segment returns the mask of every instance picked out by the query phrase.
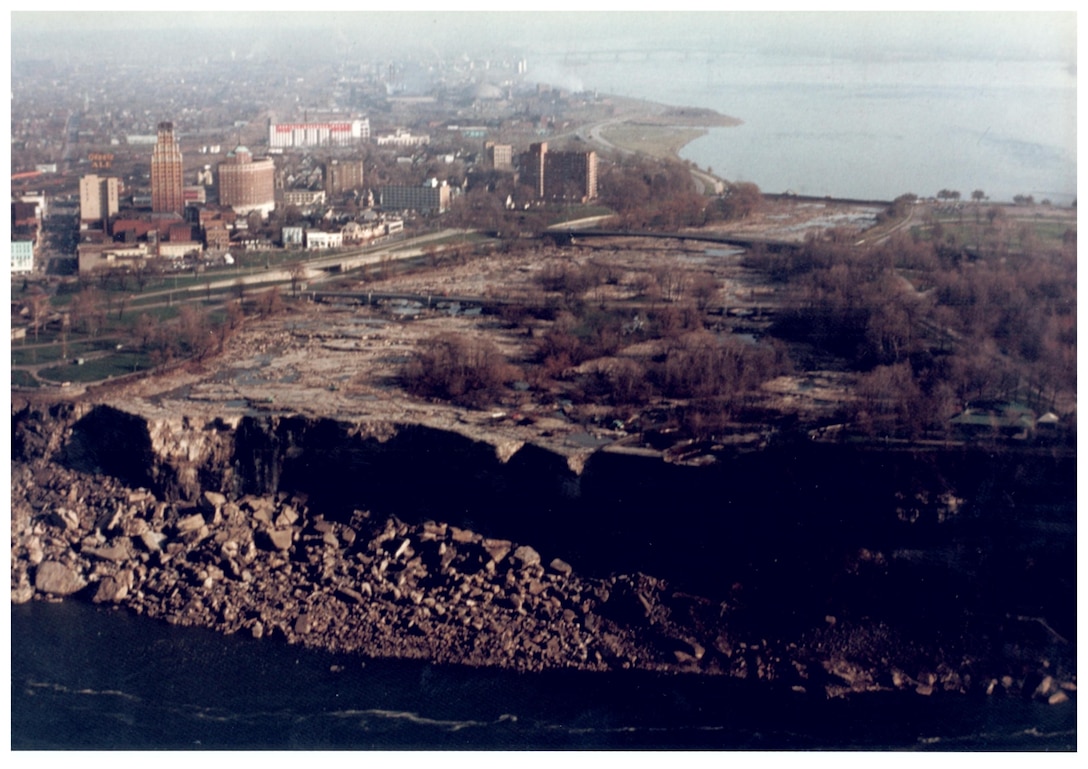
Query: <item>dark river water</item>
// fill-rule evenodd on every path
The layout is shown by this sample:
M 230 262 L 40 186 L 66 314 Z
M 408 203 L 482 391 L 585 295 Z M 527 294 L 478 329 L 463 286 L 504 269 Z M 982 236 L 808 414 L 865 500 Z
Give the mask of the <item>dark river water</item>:
M 834 701 L 787 692 L 770 692 L 733 681 L 685 675 L 554 673 L 523 674 L 403 661 L 369 661 L 296 648 L 275 640 L 227 637 L 71 601 L 57 604 L 35 602 L 11 608 L 11 749 L 338 750 L 708 749 L 713 750 L 1076 750 L 1076 703 L 1053 707 L 1012 698 L 881 695 Z

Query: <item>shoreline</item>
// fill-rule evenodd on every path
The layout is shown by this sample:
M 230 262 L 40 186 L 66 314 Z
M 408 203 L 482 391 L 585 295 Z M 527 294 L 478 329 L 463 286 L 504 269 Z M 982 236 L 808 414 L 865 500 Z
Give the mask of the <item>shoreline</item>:
M 682 157 L 681 152 L 694 141 L 707 135 L 712 128 L 727 128 L 741 126 L 746 121 L 708 108 L 677 106 L 640 99 L 609 94 L 606 98 L 624 104 L 630 111 L 605 121 L 590 123 L 590 127 L 600 128 L 607 124 L 628 126 L 629 132 L 642 128 L 649 132 L 658 132 L 658 138 L 651 138 L 644 142 L 626 146 L 622 141 L 599 141 L 605 149 L 611 149 L 624 153 L 636 152 L 659 159 L 669 159 L 685 164 L 716 180 L 722 189 L 731 183 L 728 178 L 715 171 L 703 171 L 695 161 Z M 769 191 L 763 188 L 758 179 L 746 179 L 758 185 L 764 194 L 788 197 L 850 201 L 870 201 L 872 196 L 855 194 L 806 192 L 796 194 L 791 188 Z M 1077 194 L 1073 191 L 1035 192 L 1033 196 L 1039 200 L 1052 199 L 1054 208 L 1075 210 Z M 904 189 L 886 195 L 887 203 L 901 195 L 913 192 L 920 198 L 930 198 L 936 193 Z M 1006 198 L 985 198 L 988 205 L 1014 206 L 1016 202 L 1011 196 Z M 677 131 L 690 132 L 680 141 L 668 138 Z M 709 188 L 700 182 L 705 190 Z
M 601 128 L 601 137 L 621 152 L 647 155 L 656 158 L 684 162 L 679 153 L 689 143 L 708 134 L 709 128 L 685 126 L 664 126 L 652 123 L 626 121 L 621 123 L 610 124 Z
M 670 160 L 690 166 L 699 172 L 698 184 L 705 190 L 721 191 L 729 180 L 698 168 L 693 163 L 682 158 L 679 153 L 693 141 L 706 135 L 711 128 L 727 128 L 742 125 L 744 120 L 707 108 L 679 106 L 610 94 L 601 94 L 601 101 L 615 113 L 606 117 L 599 115 L 581 121 L 572 133 L 577 139 L 597 145 L 599 150 L 616 152 L 621 155 L 640 154 L 660 160 Z M 562 139 L 566 135 L 562 134 L 550 140 Z M 620 137 L 614 136 L 618 130 Z M 640 134 L 646 138 L 636 138 Z
M 1075 751 L 1077 708 L 1024 707 L 1016 698 L 923 698 L 897 692 L 833 701 L 730 679 L 631 672 L 607 673 L 558 672 L 539 675 L 408 660 L 365 660 L 287 645 L 275 646 L 147 621 L 122 611 L 66 602 L 12 607 L 12 737 L 14 749 L 191 749 L 197 733 L 201 749 L 228 750 L 247 745 L 272 750 L 444 749 L 469 750 L 643 749 L 648 750 L 962 750 Z M 1002 730 L 979 727 L 980 711 L 993 723 L 1000 712 Z M 222 675 L 207 681 L 207 670 L 230 659 Z M 92 667 L 101 671 L 89 689 L 84 671 Z M 135 697 L 94 696 L 122 691 Z M 108 724 L 125 715 L 122 730 Z M 859 718 L 871 727 L 859 731 Z M 184 699 L 184 711 L 172 706 Z

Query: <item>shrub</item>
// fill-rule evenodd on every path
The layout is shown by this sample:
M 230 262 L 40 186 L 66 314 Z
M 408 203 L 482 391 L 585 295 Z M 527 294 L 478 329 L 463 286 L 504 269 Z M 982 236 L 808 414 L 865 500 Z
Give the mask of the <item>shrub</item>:
M 466 405 L 479 406 L 500 396 L 505 383 L 517 378 L 518 372 L 516 368 L 508 364 L 499 349 L 488 340 L 445 332 L 425 341 L 422 350 L 404 366 L 401 377 L 406 390 L 416 395 L 441 399 Z

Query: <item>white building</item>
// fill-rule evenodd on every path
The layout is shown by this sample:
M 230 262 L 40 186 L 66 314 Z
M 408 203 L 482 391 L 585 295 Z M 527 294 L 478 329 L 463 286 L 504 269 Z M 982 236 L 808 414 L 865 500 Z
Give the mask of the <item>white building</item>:
M 81 228 L 86 228 L 86 224 L 93 221 L 100 222 L 109 218 L 118 213 L 121 187 L 120 180 L 114 177 L 100 177 L 96 174 L 89 174 L 81 177 L 79 189 L 80 199 L 80 212 Z
M 383 135 L 376 137 L 376 143 L 380 146 L 408 147 L 419 146 L 429 144 L 430 139 L 429 135 L 414 135 L 405 129 L 397 129 L 395 133 Z
M 24 240 L 11 241 L 11 274 L 29 273 L 33 271 L 34 245 L 32 241 Z
M 284 246 L 302 246 L 304 242 L 304 229 L 299 226 L 286 226 L 282 228 L 282 242 Z
M 368 118 L 349 121 L 294 123 L 269 123 L 269 148 L 298 147 L 325 147 L 348 146 L 370 138 L 370 126 Z
M 326 199 L 326 195 L 324 190 L 304 190 L 285 190 L 282 194 L 282 199 L 284 207 L 293 205 L 305 210 L 312 207 L 323 205 Z
M 170 259 L 180 259 L 189 256 L 199 256 L 204 251 L 201 243 L 193 241 L 172 241 L 158 243 L 158 256 Z
M 366 223 L 362 223 L 353 221 L 346 224 L 341 231 L 343 242 L 347 244 L 366 242 L 385 235 L 386 229 L 385 224 L 377 221 Z
M 316 230 L 307 230 L 305 235 L 306 239 L 306 248 L 314 250 L 337 248 L 342 247 L 343 241 L 342 233 L 338 232 L 327 232 Z

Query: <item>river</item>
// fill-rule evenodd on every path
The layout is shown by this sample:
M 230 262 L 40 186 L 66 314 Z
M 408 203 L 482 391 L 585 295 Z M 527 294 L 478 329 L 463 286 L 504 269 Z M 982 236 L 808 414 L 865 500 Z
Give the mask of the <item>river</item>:
M 839 701 L 748 687 L 740 682 L 702 676 L 661 676 L 643 673 L 590 674 L 559 671 L 532 675 L 403 661 L 362 660 L 293 647 L 281 642 L 222 636 L 202 629 L 181 628 L 73 601 L 54 604 L 36 602 L 12 607 L 12 700 L 11 743 L 12 749 L 277 750 L 378 749 L 386 750 L 655 749 L 802 750 L 1073 750 L 1076 746 L 1076 704 L 1053 707 L 1006 697 L 879 695 Z
M 1018 194 L 1067 206 L 1076 198 L 1076 77 L 1068 63 L 1055 60 L 942 59 L 867 59 L 852 57 L 771 54 L 758 51 L 730 52 L 723 43 L 722 50 L 697 53 L 579 57 L 543 53 L 530 62 L 528 76 L 565 87 L 645 99 L 671 105 L 710 108 L 744 121 L 741 126 L 714 128 L 685 147 L 680 156 L 729 180 L 755 182 L 764 192 L 886 200 L 907 192 L 933 197 L 942 189 L 958 190 L 965 201 L 978 189 L 991 200 L 1009 202 Z

